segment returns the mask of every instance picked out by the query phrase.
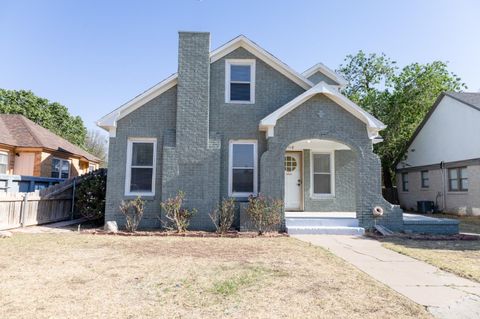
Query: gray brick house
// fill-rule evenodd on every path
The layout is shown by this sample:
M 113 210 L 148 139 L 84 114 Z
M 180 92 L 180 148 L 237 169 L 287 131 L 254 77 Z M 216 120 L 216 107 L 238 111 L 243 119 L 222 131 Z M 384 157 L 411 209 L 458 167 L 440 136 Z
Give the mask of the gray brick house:
M 186 206 L 199 210 L 191 223 L 192 229 L 212 229 L 213 225 L 208 214 L 222 198 L 233 197 L 237 199 L 239 209 L 236 227 L 243 229 L 246 224 L 244 216 L 245 201 L 249 195 L 260 193 L 284 200 L 286 226 L 290 232 L 329 232 L 329 227 L 348 228 L 347 233 L 360 232 L 377 224 L 383 224 L 395 230 L 403 229 L 402 210 L 385 201 L 381 195 L 381 168 L 379 158 L 373 152 L 373 144 L 380 141 L 379 132 L 386 126 L 341 94 L 339 89 L 345 85 L 345 80 L 322 64 L 317 64 L 302 74 L 296 72 L 265 50 L 244 36 L 239 36 L 217 49 L 210 52 L 210 33 L 192 32 L 179 32 L 178 72 L 164 80 L 100 119 L 97 124 L 109 132 L 110 136 L 106 213 L 106 220 L 114 220 L 123 226 L 124 220 L 118 209 L 121 200 L 141 195 L 147 202 L 142 228 L 160 228 L 160 202 L 182 190 L 186 193 Z M 383 209 L 383 215 L 375 218 L 372 211 L 377 205 Z

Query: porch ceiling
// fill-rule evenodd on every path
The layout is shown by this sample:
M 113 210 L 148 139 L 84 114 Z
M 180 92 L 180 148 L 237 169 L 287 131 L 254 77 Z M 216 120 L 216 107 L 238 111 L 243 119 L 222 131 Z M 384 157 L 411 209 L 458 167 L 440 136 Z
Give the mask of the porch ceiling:
M 293 143 L 288 146 L 286 150 L 297 150 L 310 149 L 319 151 L 323 151 L 346 150 L 350 150 L 350 148 L 346 145 L 335 141 L 315 139 L 309 140 L 304 140 Z

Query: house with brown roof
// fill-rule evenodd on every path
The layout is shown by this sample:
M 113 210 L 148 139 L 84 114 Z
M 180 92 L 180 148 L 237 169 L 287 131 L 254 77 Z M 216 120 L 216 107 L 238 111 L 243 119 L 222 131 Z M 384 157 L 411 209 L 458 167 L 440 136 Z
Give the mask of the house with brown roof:
M 84 174 L 99 168 L 100 159 L 28 119 L 22 115 L 12 114 L 0 114 L 0 174 L 42 177 L 61 179 L 66 179 Z

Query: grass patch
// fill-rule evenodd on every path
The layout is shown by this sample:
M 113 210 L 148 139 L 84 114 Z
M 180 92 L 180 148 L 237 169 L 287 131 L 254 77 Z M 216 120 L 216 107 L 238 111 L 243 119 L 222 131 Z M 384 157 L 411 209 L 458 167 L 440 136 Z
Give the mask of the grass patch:
M 408 256 L 424 261 L 441 269 L 447 271 L 454 273 L 462 277 L 480 282 L 480 240 L 453 240 L 449 241 L 443 240 L 421 240 L 393 238 L 386 240 L 383 246 L 390 249 Z
M 267 276 L 273 273 L 272 272 L 262 267 L 253 267 L 234 275 L 230 278 L 214 282 L 212 292 L 218 294 L 225 296 L 229 296 L 235 294 L 242 288 L 257 284 Z
M 16 234 L 10 239 L 0 240 L 0 318 L 75 318 L 81 313 L 83 317 L 96 318 L 333 318 L 429 318 L 428 313 L 421 307 L 374 280 L 325 250 L 291 238 L 205 238 L 101 236 L 64 233 L 60 234 Z

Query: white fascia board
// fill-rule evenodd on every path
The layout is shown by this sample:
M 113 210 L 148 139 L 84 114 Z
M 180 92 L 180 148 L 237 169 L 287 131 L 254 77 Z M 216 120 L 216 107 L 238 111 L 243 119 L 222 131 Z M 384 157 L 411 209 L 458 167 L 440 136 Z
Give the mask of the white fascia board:
M 244 48 L 282 74 L 306 90 L 307 90 L 314 86 L 312 82 L 302 75 L 294 70 L 270 53 L 243 35 L 241 35 L 210 53 L 210 62 L 212 63 L 222 58 L 240 47 Z
M 111 132 L 111 129 L 116 127 L 116 122 L 120 119 L 134 111 L 146 103 L 163 93 L 177 84 L 178 75 L 175 73 L 169 77 L 147 90 L 103 117 L 96 122 L 96 125 L 110 132 Z
M 317 64 L 313 66 L 301 74 L 305 77 L 308 78 L 317 72 L 319 72 L 323 74 L 334 81 L 338 83 L 340 87 L 345 87 L 348 83 L 343 77 L 332 70 L 322 63 L 317 63 Z
M 341 94 L 333 87 L 322 81 L 309 90 L 298 96 L 260 121 L 259 129 L 262 131 L 267 131 L 267 137 L 273 137 L 274 128 L 278 120 L 285 115 L 299 106 L 312 97 L 317 94 L 325 94 L 336 103 L 366 124 L 369 138 L 372 139 L 376 138 L 379 134 L 378 132 L 386 127 L 383 123 Z

